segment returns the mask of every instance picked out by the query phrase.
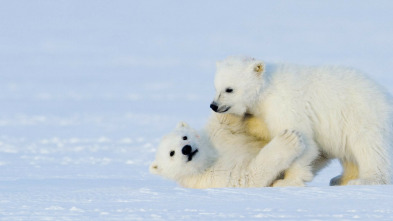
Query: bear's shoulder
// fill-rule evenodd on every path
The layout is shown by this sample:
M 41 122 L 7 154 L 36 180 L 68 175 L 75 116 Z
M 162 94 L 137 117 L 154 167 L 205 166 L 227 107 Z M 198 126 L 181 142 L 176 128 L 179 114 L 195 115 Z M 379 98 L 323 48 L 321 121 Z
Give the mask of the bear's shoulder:
M 267 127 L 265 123 L 260 119 L 251 115 L 239 116 L 231 114 L 223 114 L 213 113 L 208 122 L 206 129 L 208 133 L 213 135 L 216 134 L 227 134 L 229 135 L 242 134 L 261 141 L 265 142 L 269 142 L 271 138 Z

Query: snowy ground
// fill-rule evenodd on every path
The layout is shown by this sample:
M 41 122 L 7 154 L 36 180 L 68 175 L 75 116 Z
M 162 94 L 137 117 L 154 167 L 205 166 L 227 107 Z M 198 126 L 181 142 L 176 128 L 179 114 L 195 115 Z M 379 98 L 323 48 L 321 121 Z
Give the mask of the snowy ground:
M 273 62 L 282 61 L 305 64 L 339 64 L 356 67 L 366 72 L 393 93 L 393 74 L 393 4 L 389 1 L 372 2 L 360 1 L 228 1 L 224 2 L 202 1 L 25 1 L 5 1 L 0 8 L 0 156 L 0 220 L 141 220 L 164 219 L 217 220 L 221 219 L 324 220 L 338 219 L 347 220 L 393 220 L 393 186 L 328 187 L 328 180 L 342 171 L 336 162 L 322 172 L 307 188 L 216 189 L 196 190 L 181 188 L 174 183 L 148 173 L 148 165 L 153 160 L 155 148 L 161 136 L 169 131 L 181 120 L 185 120 L 195 127 L 201 127 L 211 112 L 208 107 L 213 95 L 214 62 L 229 55 L 250 55 Z

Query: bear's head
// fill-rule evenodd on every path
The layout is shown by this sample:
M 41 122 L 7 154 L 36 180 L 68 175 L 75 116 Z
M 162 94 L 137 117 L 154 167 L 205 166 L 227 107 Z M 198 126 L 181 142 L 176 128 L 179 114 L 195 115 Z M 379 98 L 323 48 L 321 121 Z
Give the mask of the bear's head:
M 193 129 L 183 122 L 180 122 L 173 132 L 163 137 L 157 149 L 156 158 L 149 168 L 150 172 L 164 177 L 170 179 L 178 180 L 191 175 L 195 175 L 202 172 L 211 166 L 215 153 L 205 139 L 199 135 L 197 131 Z
M 216 94 L 214 99 L 210 106 L 212 110 L 218 113 L 229 113 L 241 116 L 247 113 L 248 110 L 253 107 L 259 98 L 259 94 L 263 84 L 264 78 L 263 76 L 265 72 L 265 66 L 263 62 L 247 57 L 230 57 L 217 63 L 217 69 L 214 82 L 216 91 Z

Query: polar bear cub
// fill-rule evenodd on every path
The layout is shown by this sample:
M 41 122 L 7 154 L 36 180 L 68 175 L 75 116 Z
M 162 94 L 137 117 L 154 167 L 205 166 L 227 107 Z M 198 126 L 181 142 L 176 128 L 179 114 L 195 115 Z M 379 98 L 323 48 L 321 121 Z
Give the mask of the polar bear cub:
M 341 161 L 344 171 L 342 177 L 332 181 L 344 184 L 389 184 L 391 180 L 391 161 L 393 114 L 392 98 L 387 92 L 374 82 L 358 71 L 352 69 L 340 67 L 307 67 L 291 65 L 266 65 L 261 61 L 245 57 L 230 57 L 225 60 L 217 63 L 217 70 L 215 78 L 216 95 L 211 105 L 212 109 L 219 113 L 229 113 L 241 116 L 252 115 L 265 123 L 271 136 L 277 136 L 283 129 L 292 129 L 300 132 L 306 145 L 306 150 L 285 173 L 285 178 L 276 185 L 303 185 L 312 178 L 312 165 L 319 156 L 323 155 L 328 159 L 337 158 Z
M 264 146 L 265 142 L 251 137 L 240 132 L 234 134 L 230 131 L 223 128 L 220 124 L 225 124 L 226 118 L 214 115 L 208 126 L 208 130 L 197 131 L 188 126 L 186 123 L 180 123 L 174 131 L 164 137 L 158 147 L 155 160 L 150 166 L 150 172 L 177 181 L 180 185 L 190 188 L 246 187 L 263 187 L 270 186 L 275 179 L 300 155 L 305 148 L 299 133 L 287 130 L 278 134 L 268 145 Z

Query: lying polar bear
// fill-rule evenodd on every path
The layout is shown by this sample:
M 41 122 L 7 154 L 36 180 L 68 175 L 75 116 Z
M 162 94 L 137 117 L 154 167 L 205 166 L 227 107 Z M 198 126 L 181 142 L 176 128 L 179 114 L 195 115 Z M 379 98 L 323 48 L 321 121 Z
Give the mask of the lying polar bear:
M 185 123 L 180 123 L 174 131 L 163 138 L 157 150 L 155 161 L 150 165 L 150 172 L 177 181 L 180 185 L 190 188 L 246 187 L 263 187 L 270 186 L 280 175 L 283 171 L 287 169 L 296 158 L 301 155 L 305 147 L 298 132 L 294 131 L 285 130 L 275 137 L 266 145 L 266 141 L 257 138 L 249 135 L 243 130 L 244 126 L 241 125 L 244 121 L 240 118 L 229 115 L 214 114 L 211 118 L 205 130 L 199 131 L 194 130 Z

